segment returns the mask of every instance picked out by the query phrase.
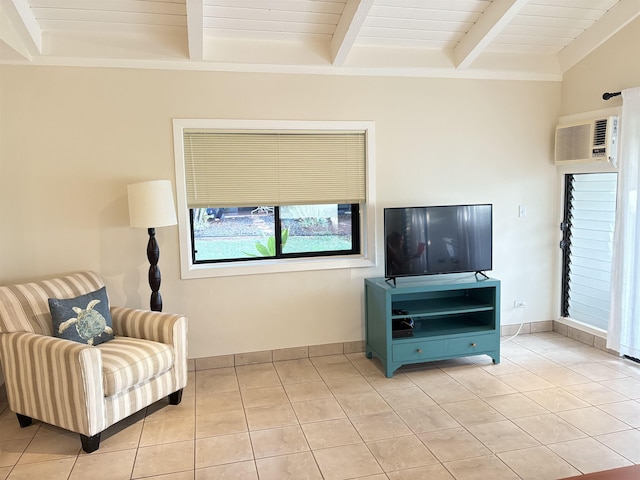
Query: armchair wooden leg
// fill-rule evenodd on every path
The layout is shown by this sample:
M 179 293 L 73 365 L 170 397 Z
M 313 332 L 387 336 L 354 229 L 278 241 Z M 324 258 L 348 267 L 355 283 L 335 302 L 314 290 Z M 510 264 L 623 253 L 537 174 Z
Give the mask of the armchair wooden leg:
M 180 389 L 175 392 L 169 395 L 169 403 L 172 405 L 176 405 L 180 404 L 182 397 L 183 389 Z
M 16 413 L 19 424 L 21 428 L 24 428 L 31 425 L 32 423 L 32 418 L 18 413 Z
M 91 453 L 95 451 L 99 448 L 101 434 L 99 432 L 98 434 L 88 437 L 84 435 L 80 434 L 81 443 L 82 445 L 82 449 L 87 453 Z

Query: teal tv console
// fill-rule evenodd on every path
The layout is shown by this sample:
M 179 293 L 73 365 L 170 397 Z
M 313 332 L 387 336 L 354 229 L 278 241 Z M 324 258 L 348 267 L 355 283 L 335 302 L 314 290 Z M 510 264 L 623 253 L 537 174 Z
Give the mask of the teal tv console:
M 387 377 L 392 377 L 394 372 L 403 365 L 482 354 L 489 355 L 497 365 L 500 361 L 500 281 L 495 279 L 476 279 L 474 275 L 461 277 L 411 277 L 398 279 L 396 286 L 382 278 L 365 279 L 366 354 L 369 359 L 375 356 L 381 360 Z M 406 324 L 413 320 L 413 328 L 394 331 L 394 325 L 398 326 L 404 320 Z

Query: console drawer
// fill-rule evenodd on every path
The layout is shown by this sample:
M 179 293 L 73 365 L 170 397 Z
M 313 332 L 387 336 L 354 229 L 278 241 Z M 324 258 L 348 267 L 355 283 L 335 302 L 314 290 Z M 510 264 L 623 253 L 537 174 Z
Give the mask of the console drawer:
M 496 349 L 496 342 L 498 341 L 495 334 L 491 334 L 487 335 L 471 335 L 464 337 L 448 340 L 448 354 L 473 354 L 479 352 L 488 351 Z
M 427 360 L 444 355 L 444 340 L 433 340 L 429 341 L 425 340 L 426 341 L 405 342 L 398 344 L 394 344 L 392 347 L 393 362 L 398 362 Z

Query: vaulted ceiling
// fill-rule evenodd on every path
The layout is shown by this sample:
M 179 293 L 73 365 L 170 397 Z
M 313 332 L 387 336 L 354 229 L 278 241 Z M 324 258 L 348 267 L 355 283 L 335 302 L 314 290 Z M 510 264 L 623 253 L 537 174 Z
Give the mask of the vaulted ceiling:
M 640 0 L 0 0 L 0 64 L 103 66 L 173 69 L 309 73 L 359 75 L 393 75 L 472 78 L 503 78 L 545 80 L 560 80 L 565 72 L 640 14 Z M 630 54 L 640 55 L 638 45 L 630 47 Z

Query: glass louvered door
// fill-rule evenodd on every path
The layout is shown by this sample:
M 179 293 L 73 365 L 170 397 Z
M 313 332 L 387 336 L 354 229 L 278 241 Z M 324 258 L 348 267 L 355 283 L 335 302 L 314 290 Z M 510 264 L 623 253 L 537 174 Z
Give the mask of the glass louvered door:
M 615 221 L 617 173 L 586 173 L 584 174 L 569 174 L 565 176 L 565 189 L 564 218 L 561 228 L 563 232 L 563 239 L 560 245 L 563 251 L 562 306 L 562 315 L 596 328 L 607 330 L 610 305 L 610 282 L 613 238 Z

